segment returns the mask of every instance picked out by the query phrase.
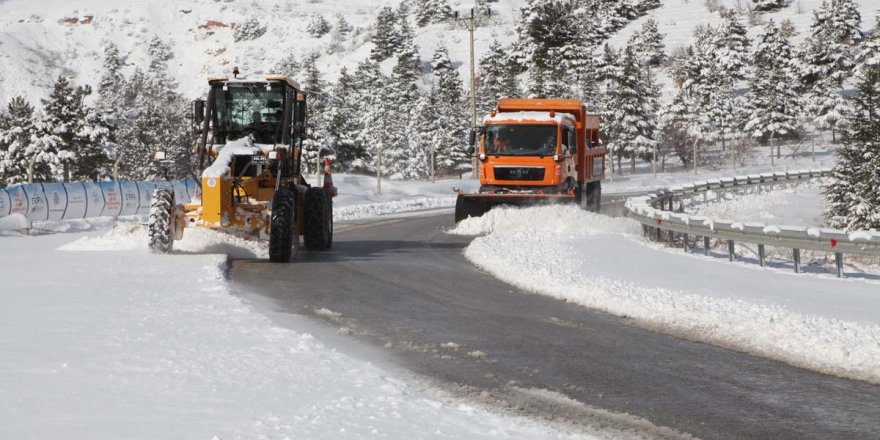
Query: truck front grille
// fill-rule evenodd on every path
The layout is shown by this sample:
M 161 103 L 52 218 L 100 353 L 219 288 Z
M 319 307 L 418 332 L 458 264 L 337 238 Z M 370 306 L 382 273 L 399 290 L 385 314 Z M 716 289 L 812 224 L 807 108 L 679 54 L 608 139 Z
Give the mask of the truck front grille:
M 498 180 L 521 181 L 544 181 L 545 169 L 544 167 L 495 167 L 494 170 L 495 179 Z

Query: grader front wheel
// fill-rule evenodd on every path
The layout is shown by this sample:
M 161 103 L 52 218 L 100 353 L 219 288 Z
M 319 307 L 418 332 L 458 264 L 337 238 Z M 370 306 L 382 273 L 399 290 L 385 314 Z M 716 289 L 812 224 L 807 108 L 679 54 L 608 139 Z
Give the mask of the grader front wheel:
M 295 209 L 296 203 L 294 193 L 288 190 L 279 190 L 273 198 L 270 225 L 269 250 L 270 262 L 289 262 L 296 251 L 299 243 L 295 228 Z
M 329 249 L 332 243 L 333 235 L 332 200 L 329 192 L 321 188 L 309 188 L 306 192 L 305 208 L 304 239 L 304 243 L 307 249 L 311 251 L 320 251 Z
M 163 188 L 155 189 L 151 203 L 149 217 L 149 248 L 155 252 L 162 253 L 169 253 L 172 249 L 175 236 L 175 198 L 172 190 Z

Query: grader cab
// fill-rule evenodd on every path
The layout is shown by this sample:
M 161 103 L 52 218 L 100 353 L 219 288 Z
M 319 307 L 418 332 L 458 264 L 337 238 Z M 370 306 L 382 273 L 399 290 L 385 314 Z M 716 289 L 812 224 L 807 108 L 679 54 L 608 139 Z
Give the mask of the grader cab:
M 154 194 L 150 212 L 149 245 L 155 252 L 166 253 L 172 250 L 174 241 L 181 239 L 185 228 L 202 227 L 229 232 L 258 234 L 262 238 L 268 238 L 270 261 L 287 263 L 298 250 L 300 235 L 307 250 L 319 251 L 328 249 L 332 245 L 333 231 L 332 197 L 337 194 L 329 170 L 329 163 L 325 163 L 323 187 L 312 187 L 302 176 L 302 149 L 306 126 L 307 97 L 298 83 L 285 76 L 269 76 L 264 79 L 239 78 L 236 69 L 234 78 L 210 77 L 208 99 L 193 101 L 193 133 L 196 138 L 197 167 L 201 172 L 201 200 L 194 200 L 187 204 L 176 204 L 173 191 L 158 189 Z

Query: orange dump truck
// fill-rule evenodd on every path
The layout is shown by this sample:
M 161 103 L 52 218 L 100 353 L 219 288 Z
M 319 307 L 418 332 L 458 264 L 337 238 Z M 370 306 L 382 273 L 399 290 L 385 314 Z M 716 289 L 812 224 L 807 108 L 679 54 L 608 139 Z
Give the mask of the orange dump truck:
M 474 194 L 459 192 L 455 212 L 456 223 L 468 217 L 480 216 L 497 205 L 529 205 L 558 202 L 577 203 L 585 209 L 598 212 L 601 198 L 601 181 L 604 176 L 604 161 L 606 149 L 601 145 L 599 127 L 601 116 L 587 113 L 587 108 L 577 99 L 500 99 L 498 105 L 471 136 L 471 155 L 478 140 L 478 154 L 480 165 L 480 190 Z

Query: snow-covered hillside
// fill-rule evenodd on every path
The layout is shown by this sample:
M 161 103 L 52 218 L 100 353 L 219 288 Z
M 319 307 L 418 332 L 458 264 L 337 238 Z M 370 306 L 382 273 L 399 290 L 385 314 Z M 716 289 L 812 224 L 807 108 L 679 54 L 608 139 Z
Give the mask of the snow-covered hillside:
M 205 88 L 207 75 L 220 72 L 230 73 L 234 65 L 249 73 L 269 72 L 290 53 L 299 59 L 312 52 L 321 54 L 318 66 L 327 79 L 333 80 L 344 65 L 353 71 L 357 64 L 369 56 L 372 44 L 367 42 L 379 8 L 398 5 L 398 0 L 347 1 L 343 0 L 263 0 L 259 1 L 157 0 L 69 0 L 62 2 L 43 0 L 10 0 L 0 2 L 0 105 L 4 106 L 12 96 L 23 95 L 34 101 L 47 95 L 58 74 L 72 75 L 76 82 L 95 84 L 100 75 L 104 41 L 114 41 L 127 56 L 128 76 L 135 66 L 145 66 L 148 62 L 148 42 L 157 35 L 171 46 L 174 56 L 169 62 L 170 74 L 180 82 L 181 92 L 190 97 L 199 96 Z M 445 42 L 464 76 L 467 70 L 467 30 L 450 22 L 416 29 L 415 43 L 420 47 L 423 61 L 428 61 L 438 43 Z M 484 22 L 477 35 L 477 47 L 481 52 L 494 37 L 506 42 L 513 36 L 513 19 L 524 0 L 503 0 L 494 4 L 498 15 Z M 332 32 L 320 38 L 311 37 L 306 30 L 306 22 L 312 14 L 321 14 L 333 25 L 336 14 L 342 14 L 354 29 L 347 40 L 334 45 Z M 233 26 L 255 17 L 267 31 L 257 39 L 235 42 Z M 394 60 L 389 60 L 386 67 L 390 70 Z
M 55 77 L 62 73 L 74 77 L 74 82 L 95 85 L 99 77 L 104 43 L 111 40 L 121 48 L 130 74 L 134 66 L 146 66 L 148 43 L 156 35 L 171 46 L 174 56 L 169 63 L 170 74 L 179 81 L 181 91 L 190 98 L 203 94 L 207 74 L 229 72 L 236 64 L 249 73 L 269 72 L 290 53 L 299 59 L 312 52 L 321 54 L 317 65 L 326 79 L 334 80 L 343 66 L 351 70 L 369 56 L 372 45 L 369 41 L 378 10 L 385 6 L 397 6 L 398 0 L 372 0 L 351 2 L 342 0 L 213 0 L 120 0 L 116 1 L 96 0 L 7 0 L 0 3 L 0 106 L 4 107 L 13 96 L 23 95 L 33 102 L 48 95 Z M 656 19 L 668 53 L 688 45 L 696 28 L 707 24 L 716 25 L 721 21 L 718 11 L 709 11 L 710 2 L 735 9 L 736 0 L 705 2 L 693 0 L 665 0 L 661 7 L 634 21 L 610 39 L 612 45 L 620 47 L 650 18 Z M 468 33 L 463 26 L 450 22 L 414 28 L 423 63 L 428 63 L 434 50 L 441 42 L 448 46 L 451 57 L 463 79 L 468 73 Z M 515 24 L 525 0 L 500 0 L 491 4 L 495 15 L 482 22 L 476 33 L 476 50 L 478 59 L 495 39 L 505 43 L 516 39 Z M 778 23 L 790 19 L 798 32 L 793 38 L 796 43 L 806 35 L 814 9 L 822 0 L 801 0 L 773 13 L 761 14 L 761 21 L 771 18 Z M 333 26 L 336 14 L 341 14 L 354 29 L 344 41 L 334 41 L 333 32 L 316 39 L 306 32 L 306 23 L 312 14 L 322 14 Z M 235 42 L 233 27 L 255 17 L 266 32 L 257 39 Z M 864 30 L 872 27 L 878 4 L 874 1 L 862 0 L 859 5 Z M 451 0 L 453 10 L 466 10 L 473 2 Z M 748 28 L 752 38 L 759 32 L 761 24 Z M 394 62 L 391 58 L 382 65 L 389 72 Z

